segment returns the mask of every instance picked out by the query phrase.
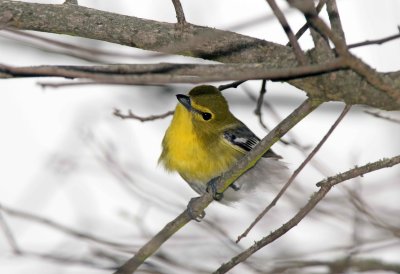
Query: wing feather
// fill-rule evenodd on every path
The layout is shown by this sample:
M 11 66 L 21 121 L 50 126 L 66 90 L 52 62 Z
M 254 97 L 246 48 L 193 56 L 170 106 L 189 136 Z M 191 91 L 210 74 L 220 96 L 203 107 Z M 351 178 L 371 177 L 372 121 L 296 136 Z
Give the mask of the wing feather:
M 253 149 L 260 141 L 260 140 L 248 127 L 243 124 L 241 126 L 225 130 L 223 134 L 224 138 L 230 143 L 237 147 L 241 150 L 245 151 L 249 151 Z M 270 149 L 263 155 L 263 157 L 270 158 L 278 158 L 276 159 L 282 158 L 282 157 L 276 154 Z

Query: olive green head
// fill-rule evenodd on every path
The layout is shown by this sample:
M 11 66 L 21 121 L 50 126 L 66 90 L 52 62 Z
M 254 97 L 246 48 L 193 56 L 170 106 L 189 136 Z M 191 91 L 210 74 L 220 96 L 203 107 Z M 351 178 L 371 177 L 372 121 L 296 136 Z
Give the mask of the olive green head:
M 231 122 L 236 120 L 229 110 L 228 103 L 221 93 L 216 87 L 209 85 L 196 86 L 191 90 L 188 95 L 177 95 L 178 101 L 191 113 L 193 125 L 204 129 L 205 130 L 211 130 L 218 131 L 218 129 L 222 129 L 222 125 L 229 125 Z

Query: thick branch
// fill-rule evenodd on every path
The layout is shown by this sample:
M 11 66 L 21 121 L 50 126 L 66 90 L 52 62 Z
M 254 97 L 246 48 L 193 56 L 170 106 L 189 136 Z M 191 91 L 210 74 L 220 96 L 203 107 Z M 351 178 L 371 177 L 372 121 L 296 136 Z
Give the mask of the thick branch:
M 211 65 L 201 64 L 175 64 L 171 63 L 153 64 L 123 65 L 93 66 L 47 66 L 25 67 L 14 67 L 0 64 L 0 78 L 29 77 L 45 77 L 56 76 L 70 78 L 76 78 L 91 79 L 99 82 L 119 84 L 155 84 L 178 83 L 198 83 L 216 81 L 239 80 L 248 80 L 265 79 L 277 81 L 313 76 L 335 71 L 346 68 L 343 59 L 336 59 L 329 63 L 297 67 L 293 67 L 278 69 L 268 69 L 266 64 L 215 64 Z
M 195 57 L 228 63 L 254 63 L 267 62 L 269 69 L 295 67 L 297 63 L 291 48 L 273 43 L 226 31 L 191 25 L 186 26 L 185 31 L 178 30 L 174 24 L 165 23 L 115 14 L 75 5 L 50 5 L 12 1 L 0 1 L 0 16 L 9 15 L 6 25 L 20 29 L 72 35 L 106 41 L 148 50 Z M 334 73 L 325 77 L 314 77 L 288 82 L 305 91 L 311 96 L 329 100 L 339 100 L 344 101 L 348 104 L 364 104 L 387 110 L 400 109 L 400 103 L 395 101 L 387 94 L 372 86 L 360 76 L 348 70 L 348 72 Z M 400 77 L 394 73 L 396 88 L 400 91 Z

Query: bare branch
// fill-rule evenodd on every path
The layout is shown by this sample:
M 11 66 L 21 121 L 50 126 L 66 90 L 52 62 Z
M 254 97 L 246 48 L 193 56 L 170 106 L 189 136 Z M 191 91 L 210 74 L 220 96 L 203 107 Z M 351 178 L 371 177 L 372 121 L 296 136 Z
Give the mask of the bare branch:
M 65 0 L 63 4 L 69 4 L 78 5 L 78 1 L 76 0 Z
M 179 24 L 183 25 L 186 24 L 186 21 L 182 6 L 180 2 L 180 0 L 172 0 L 175 10 L 178 23 Z
M 266 89 L 267 80 L 262 80 L 262 82 L 259 96 L 256 102 L 256 109 L 254 110 L 254 114 L 258 117 L 260 125 L 265 129 L 268 130 L 268 128 L 265 124 L 262 118 L 262 108 L 264 100 L 264 96 L 267 90 Z
M 400 273 L 400 264 L 391 263 L 380 260 L 375 259 L 363 258 L 356 259 L 342 258 L 343 259 L 332 260 L 334 261 L 315 260 L 311 261 L 307 260 L 297 261 L 290 261 L 284 262 L 284 265 L 280 266 L 274 268 L 270 273 L 279 273 L 290 272 L 290 270 L 295 269 L 313 267 L 324 266 L 330 269 L 329 273 L 345 273 L 349 271 L 365 272 L 376 271 L 374 270 L 382 271 L 386 271 L 391 272 Z
M 247 81 L 246 80 L 242 80 L 240 81 L 236 81 L 228 84 L 222 85 L 221 85 L 217 88 L 221 91 L 225 90 L 226 89 L 232 88 L 236 88 L 243 83 Z
M 280 23 L 288 38 L 297 60 L 299 64 L 300 65 L 304 65 L 308 63 L 303 51 L 302 51 L 300 46 L 295 36 L 286 19 L 284 15 L 276 3 L 275 0 L 266 0 Z
M 309 27 L 308 23 L 305 23 L 297 32 L 295 35 L 296 39 L 298 40 L 306 31 Z M 325 4 L 327 0 L 320 0 L 317 5 L 316 10 L 317 14 L 319 14 Z M 287 46 L 291 46 L 290 41 L 285 45 Z
M 297 176 L 309 162 L 319 150 L 326 141 L 330 136 L 334 130 L 342 120 L 349 110 L 350 110 L 351 106 L 346 105 L 342 112 L 334 123 L 328 131 L 317 145 L 300 165 L 293 173 L 287 182 L 282 188 L 275 198 L 271 202 L 257 217 L 250 225 L 238 238 L 236 242 L 238 242 L 244 237 L 246 237 L 253 227 L 264 217 L 266 213 L 268 213 L 271 208 L 275 206 L 278 201 L 282 196 Z
M 11 247 L 14 254 L 21 254 L 21 251 L 10 228 L 3 215 L 2 211 L 0 209 L 0 228 L 1 226 L 8 242 Z
M 214 273 L 219 274 L 225 273 L 238 264 L 242 262 L 259 250 L 282 236 L 299 223 L 325 196 L 332 188 L 334 186 L 340 183 L 356 177 L 361 176 L 367 173 L 381 169 L 391 167 L 400 163 L 400 155 L 389 159 L 384 159 L 358 167 L 351 169 L 346 172 L 328 178 L 316 184 L 320 187 L 320 190 L 314 193 L 304 207 L 299 210 L 296 215 L 280 227 L 265 237 L 258 241 L 253 245 L 241 253 L 234 257 L 228 262 L 221 265 Z
M 316 13 L 312 8 L 313 6 L 313 1 L 301 1 L 291 0 L 290 2 L 301 11 L 304 13 L 308 21 L 314 29 L 315 29 L 321 34 L 329 38 L 335 46 L 336 53 L 345 58 L 347 63 L 351 69 L 364 78 L 368 83 L 384 92 L 392 98 L 396 103 L 400 103 L 400 97 L 399 90 L 390 78 L 380 74 L 348 51 L 347 45 L 342 37 L 333 32 L 329 27 Z
M 327 0 L 327 11 L 329 18 L 332 30 L 342 39 L 344 43 L 346 42 L 345 37 L 339 13 L 336 2 L 336 0 Z
M 380 45 L 387 42 L 400 38 L 400 33 L 398 34 L 397 34 L 389 36 L 379 39 L 371 40 L 367 40 L 363 42 L 353 43 L 355 44 L 350 44 L 346 47 L 348 47 L 348 49 L 365 46 L 370 45 Z
M 122 114 L 120 110 L 119 109 L 115 109 L 113 113 L 113 115 L 122 119 L 133 119 L 138 120 L 142 122 L 153 121 L 158 119 L 162 119 L 174 114 L 174 111 L 169 111 L 163 114 L 157 115 L 152 115 L 145 117 L 138 116 L 131 112 L 133 111 L 129 110 L 127 115 Z
M 125 16 L 87 8 L 77 5 L 48 5 L 15 1 L 0 1 L 0 10 L 11 15 L 7 25 L 14 28 L 65 34 L 107 41 L 149 50 L 182 55 L 229 63 L 240 63 L 263 62 L 268 60 L 268 68 L 287 67 L 296 66 L 296 59 L 291 48 L 230 32 L 191 25 L 184 32 L 177 30 L 175 24 L 164 23 Z M 293 85 L 304 90 L 311 96 L 330 99 L 341 97 L 347 104 L 354 104 L 355 100 L 361 104 L 365 104 L 387 110 L 400 109 L 400 104 L 390 96 L 381 91 L 373 85 L 366 84 L 364 80 L 352 72 L 347 72 L 336 75 L 336 80 L 332 81 L 329 77 L 321 77 L 317 84 L 312 76 L 298 81 L 288 81 Z M 389 83 L 393 77 L 400 77 L 396 73 L 389 75 Z M 311 51 L 309 55 L 313 56 L 317 52 Z M 69 13 L 68 17 L 62 16 Z M 36 17 L 35 14 L 42 14 Z
M 385 120 L 399 124 L 400 124 L 400 120 L 399 119 L 395 119 L 390 117 L 384 116 L 377 112 L 376 112 L 365 110 L 364 112 L 373 116 L 377 118 L 383 119 Z
M 250 79 L 254 80 L 259 79 L 267 79 L 277 81 L 281 81 L 285 79 L 294 79 L 322 74 L 347 68 L 343 64 L 343 60 L 339 58 L 328 63 L 278 69 L 268 69 L 267 65 L 263 63 L 245 64 L 214 64 L 210 65 L 202 64 L 177 64 L 171 63 L 149 64 L 127 65 L 89 66 L 48 66 L 26 67 L 16 67 L 0 64 L 0 77 L 5 78 L 32 77 L 58 77 L 91 79 L 100 82 L 105 82 L 117 84 L 154 84 L 177 83 L 201 83 L 205 82 Z
M 48 226 L 73 236 L 90 240 L 94 242 L 114 247 L 119 249 L 128 250 L 132 250 L 133 246 L 113 242 L 94 236 L 90 235 L 68 227 L 51 220 L 38 216 L 25 212 L 19 210 L 13 209 L 2 204 L 0 204 L 0 210 L 7 214 L 20 218 L 27 220 L 29 220 L 40 223 L 44 225 Z
M 8 27 L 4 27 L 2 30 L 9 33 L 14 34 L 20 37 L 25 37 L 35 41 L 42 42 L 48 45 L 52 45 L 60 48 L 65 50 L 62 54 L 71 54 L 70 52 L 71 50 L 79 52 L 80 54 L 76 54 L 76 57 L 87 59 L 94 56 L 120 57 L 125 58 L 146 59 L 155 58 L 163 56 L 166 56 L 166 54 L 158 53 L 149 54 L 145 55 L 133 54 L 129 54 L 118 52 L 102 49 L 98 49 L 91 47 L 86 47 L 82 45 L 77 45 L 54 39 L 47 38 L 40 35 Z

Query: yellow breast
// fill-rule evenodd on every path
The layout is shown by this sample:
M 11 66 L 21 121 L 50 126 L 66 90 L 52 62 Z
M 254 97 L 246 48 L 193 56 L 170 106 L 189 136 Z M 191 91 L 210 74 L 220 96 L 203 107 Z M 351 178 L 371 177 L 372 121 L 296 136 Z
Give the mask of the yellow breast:
M 218 176 L 229 169 L 241 156 L 241 154 L 227 145 L 222 136 L 216 140 L 200 140 L 191 123 L 191 115 L 183 106 L 178 105 L 175 112 L 174 117 L 169 128 L 167 130 L 163 140 L 163 150 L 159 161 L 164 164 L 166 170 L 176 171 L 188 182 L 206 183 L 213 178 Z

